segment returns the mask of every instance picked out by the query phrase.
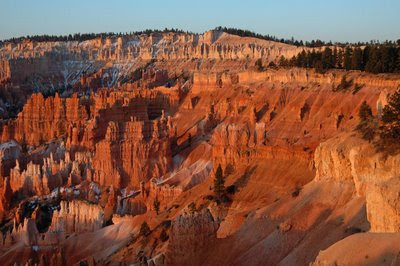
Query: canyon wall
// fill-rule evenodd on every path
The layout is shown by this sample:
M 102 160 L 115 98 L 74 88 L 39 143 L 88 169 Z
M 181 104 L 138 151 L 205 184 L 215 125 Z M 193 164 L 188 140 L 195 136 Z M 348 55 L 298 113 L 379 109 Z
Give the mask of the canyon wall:
M 353 182 L 358 196 L 366 197 L 366 205 L 367 217 L 371 227 L 370 232 L 399 232 L 400 226 L 398 214 L 399 210 L 397 197 L 395 192 L 399 182 L 397 181 L 398 171 L 397 166 L 400 159 L 399 155 L 386 157 L 381 153 L 377 153 L 371 145 L 353 136 L 343 135 L 345 136 L 335 138 L 321 144 L 317 149 L 315 153 L 316 180 L 325 180 L 329 179 L 338 182 Z
M 3 142 L 13 138 L 21 143 L 32 145 L 38 145 L 44 142 L 57 138 L 66 133 L 67 129 L 70 124 L 80 124 L 87 120 L 90 114 L 87 111 L 85 107 L 76 95 L 67 99 L 59 97 L 57 93 L 55 97 L 44 98 L 42 94 L 34 94 L 28 101 L 21 112 L 18 116 L 17 119 L 3 126 L 2 137 Z
M 27 40 L 22 43 L 16 44 L 9 43 L 0 49 L 0 57 L 16 61 L 21 58 L 37 58 L 47 55 L 64 60 L 117 60 L 130 60 L 138 58 L 142 60 L 147 60 L 154 59 L 165 60 L 188 59 L 195 58 L 224 60 L 254 58 L 265 58 L 271 60 L 278 59 L 282 54 L 289 58 L 294 55 L 302 51 L 303 48 L 299 48 L 289 45 L 281 43 L 253 38 L 242 38 L 238 36 L 216 31 L 210 31 L 203 34 L 167 33 L 153 33 L 149 35 L 133 35 L 124 37 L 112 38 L 108 37 L 104 39 L 99 38 L 81 42 L 74 41 L 64 42 L 44 42 L 38 43 Z M 46 72 L 43 68 L 40 73 Z M 44 64 L 47 66 L 51 64 Z
M 329 265 L 333 263 L 338 265 L 361 264 L 368 263 L 380 265 L 388 264 L 393 265 L 399 262 L 398 254 L 400 249 L 398 245 L 400 225 L 399 220 L 398 185 L 399 187 L 398 172 L 399 155 L 389 155 L 377 152 L 374 146 L 354 135 L 349 133 L 340 135 L 321 144 L 315 151 L 316 182 L 350 183 L 354 188 L 356 196 L 365 200 L 367 218 L 369 227 L 367 233 L 363 230 L 359 233 L 345 238 L 320 252 L 313 265 Z
M 319 253 L 357 233 L 380 243 L 372 234 L 396 234 L 400 229 L 398 198 L 398 155 L 385 157 L 353 131 L 359 122 L 359 108 L 365 100 L 371 107 L 373 116 L 380 117 L 389 97 L 400 85 L 398 74 L 373 75 L 356 71 L 330 70 L 323 74 L 310 69 L 267 68 L 261 71 L 256 69 L 255 61 L 261 58 L 264 65 L 283 56 L 289 58 L 307 48 L 211 31 L 203 34 L 157 33 L 146 35 L 99 39 L 82 42 L 21 42 L 17 44 L 5 44 L 0 50 L 0 82 L 10 88 L 26 89 L 27 95 L 33 93 L 15 119 L 1 120 L 0 171 L 1 264 L 36 262 L 40 265 L 50 261 L 76 263 L 121 264 L 152 263 L 208 265 L 261 265 L 270 264 L 305 265 L 314 261 Z M 216 189 L 216 170 L 219 164 L 223 168 L 221 196 Z M 350 84 L 346 89 L 339 86 L 344 79 Z

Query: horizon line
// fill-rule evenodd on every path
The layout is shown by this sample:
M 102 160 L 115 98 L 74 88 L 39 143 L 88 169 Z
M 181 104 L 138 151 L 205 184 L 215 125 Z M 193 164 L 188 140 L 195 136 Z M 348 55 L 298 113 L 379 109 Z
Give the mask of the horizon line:
M 380 39 L 373 39 L 366 41 L 361 41 L 361 40 L 352 42 L 350 41 L 341 41 L 323 40 L 320 38 L 306 40 L 304 39 L 295 39 L 293 35 L 289 38 L 278 37 L 274 35 L 258 33 L 258 32 L 247 29 L 242 28 L 226 27 L 218 26 L 211 29 L 200 32 L 185 30 L 178 28 L 170 28 L 166 27 L 163 29 L 154 28 L 154 29 L 149 28 L 141 30 L 119 32 L 117 31 L 112 31 L 108 32 L 104 31 L 96 32 L 79 32 L 59 34 L 51 34 L 47 33 L 30 35 L 23 35 L 2 39 L 0 41 L 1 43 L 5 43 L 9 42 L 14 39 L 29 39 L 33 37 L 40 37 L 44 36 L 57 37 L 66 37 L 73 36 L 78 34 L 83 35 L 87 35 L 92 34 L 99 35 L 103 34 L 110 35 L 141 35 L 145 34 L 146 35 L 154 33 L 181 33 L 188 34 L 201 35 L 207 32 L 212 31 L 218 31 L 217 28 L 220 27 L 227 29 L 233 29 L 251 32 L 251 33 L 265 37 L 270 36 L 268 37 L 275 38 L 279 42 L 282 40 L 287 41 L 291 41 L 291 40 L 305 43 L 315 41 L 321 41 L 325 43 L 340 44 L 346 44 L 369 43 L 377 43 L 379 44 L 389 42 L 400 42 L 400 37 L 395 37 L 392 39 L 378 40 Z M 229 33 L 223 30 L 218 30 L 226 33 L 242 37 L 246 37 L 261 38 L 253 36 L 242 36 L 235 34 Z M 152 31 L 148 33 L 144 33 L 147 31 Z

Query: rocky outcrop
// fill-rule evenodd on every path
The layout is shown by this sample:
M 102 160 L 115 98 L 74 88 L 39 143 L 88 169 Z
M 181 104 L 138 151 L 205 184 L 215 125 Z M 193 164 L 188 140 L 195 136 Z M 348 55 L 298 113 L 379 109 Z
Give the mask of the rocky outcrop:
M 10 208 L 12 200 L 13 193 L 12 189 L 10 185 L 10 181 L 8 177 L 7 176 L 4 180 L 4 181 L 0 190 L 0 218 L 3 219 L 4 212 Z
M 234 165 L 242 161 L 248 161 L 252 157 L 251 153 L 255 153 L 255 147 L 256 145 L 254 137 L 256 136 L 256 132 L 254 126 L 250 125 L 224 124 L 220 124 L 216 129 L 213 135 L 212 143 L 213 145 L 213 156 L 217 163 L 221 163 L 224 168 L 229 165 L 227 164 Z M 264 140 L 265 142 L 265 130 L 259 134 L 264 137 L 258 144 L 263 145 Z
M 133 216 L 143 214 L 147 212 L 147 208 L 145 203 L 143 199 L 139 197 L 129 196 L 125 197 L 122 197 L 118 198 L 118 205 L 115 213 L 119 215 L 129 215 Z
M 110 122 L 107 129 L 106 137 L 96 145 L 96 151 L 93 160 L 95 170 L 93 180 L 104 186 L 124 187 L 128 186 L 133 187 L 138 189 L 140 182 L 147 181 L 153 177 L 159 177 L 163 175 L 170 169 L 171 161 L 171 149 L 168 124 L 166 117 L 161 117 L 160 120 L 148 121 L 137 121 L 133 120 L 125 123 L 120 123 Z M 112 179 L 108 178 L 112 175 Z
M 368 219 L 371 225 L 370 232 L 391 232 L 393 233 L 400 232 L 400 202 L 399 198 L 398 193 L 400 187 L 400 183 L 397 175 L 392 178 L 386 181 L 381 181 L 376 184 L 371 184 L 367 189 L 366 193 L 367 207 L 367 211 Z
M 8 60 L 0 60 L 0 82 L 3 82 L 7 80 L 11 79 L 11 72 L 10 65 Z
M 268 137 L 266 123 L 257 123 L 252 125 L 251 123 L 243 124 L 229 124 L 221 123 L 214 131 L 211 141 L 212 145 L 212 151 L 213 165 L 216 166 L 220 164 L 225 171 L 231 172 L 242 165 L 248 164 L 257 159 L 269 159 L 295 161 L 301 161 L 308 165 L 312 157 L 312 153 L 307 149 L 301 147 L 289 145 L 290 147 L 284 145 L 280 146 L 276 145 L 272 146 L 268 145 Z
M 11 167 L 12 168 L 16 166 L 15 165 L 16 160 L 20 158 L 21 154 L 21 147 L 14 141 L 11 141 L 3 143 L 0 146 L 0 176 L 3 177 L 9 176 Z
M 4 246 L 2 247 L 8 246 L 8 247 L 18 242 L 23 244 L 27 246 L 33 246 L 38 244 L 39 238 L 39 233 L 37 229 L 35 221 L 32 219 L 25 219 L 21 225 L 17 226 L 14 223 L 14 226 L 11 232 L 6 232 L 5 236 L 4 234 L 0 233 L 0 246 Z
M 247 71 L 238 71 L 235 73 L 198 71 L 193 73 L 193 87 L 192 92 L 196 94 L 205 91 L 214 91 L 226 87 L 230 87 L 236 84 L 254 84 L 262 82 L 265 83 L 295 83 L 300 86 L 308 86 L 313 83 L 316 83 L 322 85 L 328 85 L 333 88 L 338 86 L 343 78 L 361 86 L 378 87 L 384 89 L 391 88 L 395 88 L 400 85 L 400 82 L 396 79 L 383 75 L 372 78 L 367 74 L 354 73 L 343 71 L 334 71 L 323 74 L 318 73 L 311 69 L 294 68 L 289 70 L 273 69 L 268 69 L 264 71 L 255 71 L 251 70 Z
M 399 155 L 385 157 L 382 153 L 377 153 L 370 144 L 354 136 L 344 135 L 335 138 L 321 144 L 315 152 L 316 181 L 331 180 L 338 182 L 350 182 L 354 184 L 356 191 L 359 196 L 365 197 L 366 201 L 367 217 L 371 225 L 370 232 L 400 232 L 400 210 L 398 196 L 396 191 L 399 186 L 398 175 Z
M 4 212 L 10 208 L 13 195 L 13 191 L 11 186 L 10 177 L 10 169 L 14 168 L 17 161 L 22 156 L 21 147 L 17 143 L 13 141 L 9 141 L 4 143 L 0 145 L 0 179 L 2 183 L 0 187 L 0 217 L 2 220 Z
M 383 75 L 372 78 L 367 75 L 369 74 L 361 73 L 351 73 L 345 71 L 339 72 L 333 72 L 321 74 L 309 69 L 294 68 L 288 71 L 276 70 L 269 70 L 261 72 L 247 71 L 238 74 L 238 83 L 274 82 L 289 83 L 294 82 L 300 85 L 308 85 L 313 82 L 323 85 L 328 84 L 331 86 L 337 86 L 341 81 L 343 77 L 359 85 L 386 88 L 396 87 L 399 85 L 399 81 Z
M 27 169 L 21 172 L 19 164 L 17 163 L 16 167 L 12 170 L 10 175 L 11 181 L 11 187 L 13 191 L 22 196 L 25 195 L 29 196 L 36 195 L 44 195 L 50 193 L 50 188 L 47 186 L 48 182 L 48 175 L 42 175 L 42 171 L 40 165 L 35 164 L 31 162 L 27 165 Z M 63 182 L 57 182 L 60 186 Z
M 101 207 L 97 205 L 88 203 L 83 201 L 73 201 L 69 202 L 61 201 L 60 206 L 60 210 L 53 213 L 52 221 L 49 230 L 51 232 L 61 232 L 66 234 L 66 235 L 74 233 L 93 232 L 103 227 L 104 221 L 104 213 Z
M 22 168 L 17 160 L 16 165 L 10 172 L 10 182 L 11 188 L 16 197 L 20 197 L 36 195 L 40 196 L 47 195 L 56 188 L 66 185 L 71 186 L 76 185 L 85 180 L 92 181 L 90 180 L 91 168 L 91 157 L 90 153 L 80 153 L 78 152 L 74 154 L 75 160 L 71 160 L 71 153 L 63 151 L 66 153 L 62 155 L 66 158 L 59 159 L 58 161 L 54 159 L 53 153 L 48 157 L 43 158 L 41 163 L 37 164 L 31 161 L 27 164 L 25 169 Z
M 181 59 L 204 58 L 221 60 L 255 58 L 264 58 L 270 60 L 275 60 L 284 55 L 289 58 L 302 51 L 302 48 L 275 42 L 262 40 L 253 38 L 244 38 L 217 31 L 209 31 L 202 34 L 164 33 L 153 33 L 149 35 L 133 35 L 124 37 L 100 39 L 100 38 L 82 42 L 71 41 L 69 42 L 52 42 L 38 43 L 27 40 L 27 41 L 16 44 L 9 43 L 0 49 L 0 58 L 7 58 L 10 62 L 11 73 L 20 64 L 25 63 L 20 59 L 27 58 L 38 58 L 44 55 L 48 55 L 47 65 L 56 58 L 62 56 L 64 60 L 69 59 L 70 61 L 87 60 L 112 60 L 119 61 L 137 59 L 145 60 L 156 59 L 172 60 Z M 46 63 L 36 62 L 39 73 L 54 71 L 54 69 L 45 69 Z M 22 73 L 26 73 L 33 74 L 35 68 L 23 68 Z M 58 65 L 55 70 L 68 66 Z M 3 76 L 8 77 L 7 73 L 6 67 Z M 17 78 L 12 73 L 11 78 Z M 61 51 L 65 53 L 57 52 Z
M 214 74 L 200 74 L 194 80 L 193 88 L 197 88 L 190 95 L 191 102 L 184 101 L 184 106 L 191 110 L 204 111 L 208 108 L 207 104 L 213 106 L 217 121 L 223 121 L 214 132 L 213 137 L 216 145 L 227 141 L 247 147 L 248 152 L 264 145 L 314 150 L 320 142 L 328 139 L 341 132 L 350 130 L 357 125 L 357 109 L 365 99 L 372 107 L 374 114 L 380 115 L 384 96 L 397 88 L 398 80 L 385 76 L 372 77 L 364 74 L 335 71 L 322 75 L 310 70 L 298 69 L 284 70 L 280 69 L 261 72 L 244 71 L 237 73 L 238 77 L 234 84 L 232 76 L 227 78 L 232 80 L 224 83 L 224 77 L 228 75 L 222 73 L 219 86 L 214 81 L 209 85 L 209 76 L 214 77 Z M 353 93 L 353 87 L 344 92 L 335 92 L 336 87 L 344 75 L 349 80 L 357 80 L 362 87 L 359 92 Z
M 193 62 L 197 59 L 211 62 L 216 61 L 239 61 L 243 63 L 247 60 L 255 61 L 261 57 L 265 64 L 271 61 L 277 61 L 283 55 L 289 58 L 308 48 L 295 46 L 252 38 L 244 38 L 217 31 L 210 31 L 203 34 L 168 33 L 157 33 L 116 37 L 99 38 L 80 42 L 75 41 L 57 42 L 37 42 L 26 40 L 16 43 L 6 43 L 0 49 L 0 82 L 5 82 L 18 86 L 22 84 L 33 84 L 35 90 L 53 90 L 60 87 L 77 89 L 82 88 L 97 88 L 118 86 L 124 82 L 120 81 L 132 78 L 132 72 L 152 60 L 176 62 L 180 65 L 181 61 Z M 163 84 L 155 82 L 157 86 L 166 84 L 164 71 L 156 70 L 155 80 L 164 80 Z M 23 88 L 27 93 L 31 93 L 32 88 Z M 196 62 L 189 69 L 196 69 Z M 182 73 L 189 68 L 181 68 Z M 177 73 L 175 64 L 173 72 Z M 169 78 L 172 73 L 168 73 Z
M 313 264 L 314 266 L 343 265 L 397 265 L 400 261 L 400 255 L 399 257 L 400 247 L 399 243 L 400 237 L 399 233 L 394 234 L 384 233 L 365 233 L 363 234 L 356 234 L 339 241 L 324 251 L 321 251 Z
M 216 232 L 218 228 L 218 223 L 216 222 L 208 209 L 204 209 L 198 212 L 182 214 L 175 219 L 172 224 L 168 249 L 166 256 L 166 263 L 169 265 L 180 265 L 188 263 L 190 261 L 202 261 L 201 259 L 202 253 L 208 245 L 216 239 Z
M 21 143 L 32 145 L 38 145 L 59 137 L 67 132 L 69 124 L 74 124 L 78 125 L 88 119 L 88 115 L 86 107 L 81 103 L 79 98 L 75 95 L 71 98 L 66 99 L 59 96 L 44 98 L 42 94 L 34 94 L 28 101 L 16 120 L 9 123 L 3 126 L 2 135 L 2 142 L 6 141 L 10 139 L 14 139 Z

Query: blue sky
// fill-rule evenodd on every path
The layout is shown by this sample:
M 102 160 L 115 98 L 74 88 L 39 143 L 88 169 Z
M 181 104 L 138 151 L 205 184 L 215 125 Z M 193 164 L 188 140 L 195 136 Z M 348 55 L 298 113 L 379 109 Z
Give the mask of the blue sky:
M 317 39 L 337 41 L 350 41 L 383 40 L 389 39 L 394 40 L 400 39 L 400 0 L 222 0 L 198 0 L 194 1 L 174 0 L 69 0 L 1 0 L 0 13 L 0 39 L 37 34 L 60 34 L 113 31 L 118 32 L 134 31 L 149 28 L 159 28 L 172 27 L 197 32 L 202 32 L 220 25 L 253 30 L 259 33 L 274 35 L 281 38 L 288 38 L 293 37 L 305 40 Z

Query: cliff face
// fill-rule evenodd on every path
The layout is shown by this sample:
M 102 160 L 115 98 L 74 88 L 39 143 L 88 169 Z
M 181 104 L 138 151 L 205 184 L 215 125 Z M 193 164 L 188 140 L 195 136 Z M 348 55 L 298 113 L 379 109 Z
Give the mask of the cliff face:
M 81 42 L 72 41 L 68 42 L 45 42 L 39 43 L 27 41 L 17 44 L 6 44 L 0 51 L 0 57 L 10 60 L 11 63 L 10 68 L 21 58 L 36 58 L 48 55 L 50 59 L 58 57 L 64 60 L 77 61 L 86 59 L 89 60 L 131 60 L 137 58 L 144 60 L 157 59 L 172 60 L 177 59 L 210 58 L 220 60 L 254 58 L 258 58 L 262 57 L 275 59 L 282 55 L 289 57 L 290 54 L 295 54 L 302 51 L 297 47 L 279 43 L 252 38 L 244 38 L 217 31 L 210 31 L 203 34 L 165 33 L 155 33 L 148 35 L 132 36 L 113 38 L 97 39 Z M 43 74 L 44 69 L 36 69 Z M 23 73 L 32 74 L 24 70 Z M 47 66 L 50 64 L 43 64 L 43 67 Z
M 61 232 L 67 234 L 87 232 L 91 232 L 95 231 L 99 229 L 103 226 L 104 220 L 104 212 L 100 206 L 80 201 L 76 201 L 66 202 L 62 201 L 60 204 L 60 210 L 55 212 L 54 212 L 50 228 L 49 229 L 50 232 Z
M 395 89 L 399 81 L 382 76 L 374 79 L 354 73 L 346 73 L 338 72 L 321 75 L 308 70 L 296 70 L 279 71 L 271 70 L 264 72 L 241 72 L 226 79 L 231 81 L 224 81 L 224 74 L 219 79 L 221 84 L 214 86 L 209 83 L 209 74 L 203 74 L 197 77 L 195 73 L 193 87 L 190 96 L 192 104 L 188 106 L 189 112 L 195 116 L 199 112 L 206 113 L 207 118 L 203 118 L 203 124 L 211 119 L 216 127 L 212 132 L 213 162 L 222 164 L 223 168 L 237 165 L 242 162 L 247 163 L 257 158 L 297 158 L 301 160 L 310 160 L 312 151 L 322 142 L 342 132 L 351 131 L 358 122 L 358 108 L 365 99 L 372 107 L 374 114 L 379 116 L 385 101 L 384 96 Z M 360 82 L 362 89 L 355 94 L 351 88 L 344 92 L 334 92 L 343 76 L 350 80 Z M 197 123 L 190 132 L 197 135 L 205 134 L 204 125 Z M 200 113 L 193 121 L 200 118 Z M 197 102 L 193 108 L 193 100 Z
M 366 197 L 366 205 L 367 217 L 371 227 L 370 232 L 399 232 L 399 227 L 398 206 L 396 192 L 398 171 L 397 166 L 400 160 L 400 156 L 390 156 L 385 158 L 383 154 L 377 153 L 371 145 L 355 137 L 342 136 L 328 141 L 322 144 L 317 149 L 315 153 L 316 180 L 332 179 L 336 182 L 353 182 L 358 196 Z
M 168 133 L 169 131 L 166 118 L 162 117 L 161 119 L 153 122 L 149 121 L 132 121 L 121 124 L 110 122 L 108 126 L 106 135 L 104 140 L 99 142 L 96 146 L 96 152 L 93 159 L 95 171 L 93 180 L 103 186 L 107 186 L 111 185 L 117 188 L 122 187 L 129 186 L 138 188 L 141 181 L 147 181 L 153 177 L 159 177 L 163 175 L 170 169 L 171 161 L 171 157 L 170 142 Z M 107 176 L 115 176 L 110 180 Z
M 376 152 L 373 146 L 353 135 L 345 134 L 329 140 L 318 147 L 315 153 L 316 181 L 323 182 L 329 180 L 340 183 L 351 183 L 354 188 L 356 195 L 365 201 L 366 209 L 366 215 L 369 225 L 369 232 L 355 235 L 338 242 L 325 250 L 320 252 L 314 264 L 319 265 L 327 265 L 334 263 L 339 265 L 364 263 L 389 264 L 398 263 L 399 246 L 395 243 L 398 239 L 399 226 L 398 187 L 398 167 L 399 155 L 389 156 Z M 350 256 L 349 249 L 354 251 L 357 256 Z M 365 243 L 375 243 L 372 246 Z
M 213 217 L 208 209 L 201 210 L 203 211 L 181 215 L 173 221 L 170 234 L 171 236 L 166 256 L 166 263 L 171 265 L 184 264 L 194 261 L 197 263 L 202 260 L 203 254 L 201 253 L 206 250 L 208 246 L 216 240 L 216 233 L 218 226 Z
M 148 35 L 134 35 L 116 38 L 101 38 L 80 42 L 75 41 L 61 42 L 34 42 L 27 40 L 17 44 L 9 43 L 0 48 L 0 84 L 9 84 L 15 88 L 21 86 L 23 92 L 29 95 L 34 91 L 49 91 L 59 88 L 95 88 L 119 86 L 123 80 L 130 79 L 137 76 L 139 67 L 143 67 L 152 60 L 174 62 L 173 69 L 174 74 L 189 69 L 194 70 L 197 66 L 196 60 L 205 60 L 211 63 L 215 61 L 240 61 L 242 66 L 246 64 L 246 60 L 255 60 L 261 58 L 267 64 L 271 61 L 276 61 L 283 55 L 289 58 L 307 48 L 297 47 L 275 42 L 261 40 L 253 38 L 244 38 L 216 31 L 210 31 L 202 34 L 166 33 L 155 33 Z M 155 76 L 162 77 L 166 73 L 158 72 Z M 177 67 L 185 61 L 186 67 Z
M 11 122 L 3 127 L 2 137 L 2 141 L 6 141 L 9 139 L 14 139 L 22 143 L 30 145 L 38 145 L 42 143 L 53 139 L 65 134 L 68 128 L 69 124 L 79 124 L 88 119 L 89 115 L 85 107 L 76 96 L 67 99 L 59 97 L 57 93 L 55 97 L 44 98 L 41 94 L 34 94 L 28 101 L 19 115 L 16 120 Z
M 58 95 L 44 99 L 41 94 L 33 95 L 16 120 L 10 122 L 3 126 L 3 140 L 14 139 L 25 144 L 38 146 L 43 143 L 60 137 L 66 140 L 66 148 L 91 150 L 95 151 L 93 157 L 93 166 L 95 170 L 91 178 L 102 186 L 114 186 L 118 188 L 129 186 L 138 188 L 141 181 L 147 181 L 153 177 L 160 177 L 170 169 L 171 161 L 171 140 L 173 136 L 173 127 L 171 119 L 164 114 L 164 108 L 173 108 L 176 104 L 173 94 L 164 96 L 161 92 L 155 90 L 149 93 L 111 94 L 101 92 L 96 96 L 92 95 L 88 102 L 85 97 L 80 99 L 75 95 L 71 98 L 60 98 Z M 37 191 L 41 196 L 48 188 L 39 189 L 42 178 L 35 177 L 49 175 L 51 170 L 41 170 L 41 165 L 35 165 L 31 163 L 27 165 L 27 170 L 21 171 L 17 169 L 11 173 L 11 177 L 14 191 L 25 186 L 24 194 L 30 194 L 29 191 Z M 64 183 L 50 178 L 46 183 L 50 183 L 50 190 Z M 5 164 L 15 164 L 15 157 L 11 162 L 5 161 Z M 28 176 L 33 180 L 25 184 Z M 53 167 L 54 162 L 49 162 L 49 168 Z M 86 178 L 86 173 L 78 175 Z M 4 171 L 9 171 L 10 165 Z M 3 160 L 9 160 L 8 156 Z M 92 159 L 91 154 L 88 160 Z

